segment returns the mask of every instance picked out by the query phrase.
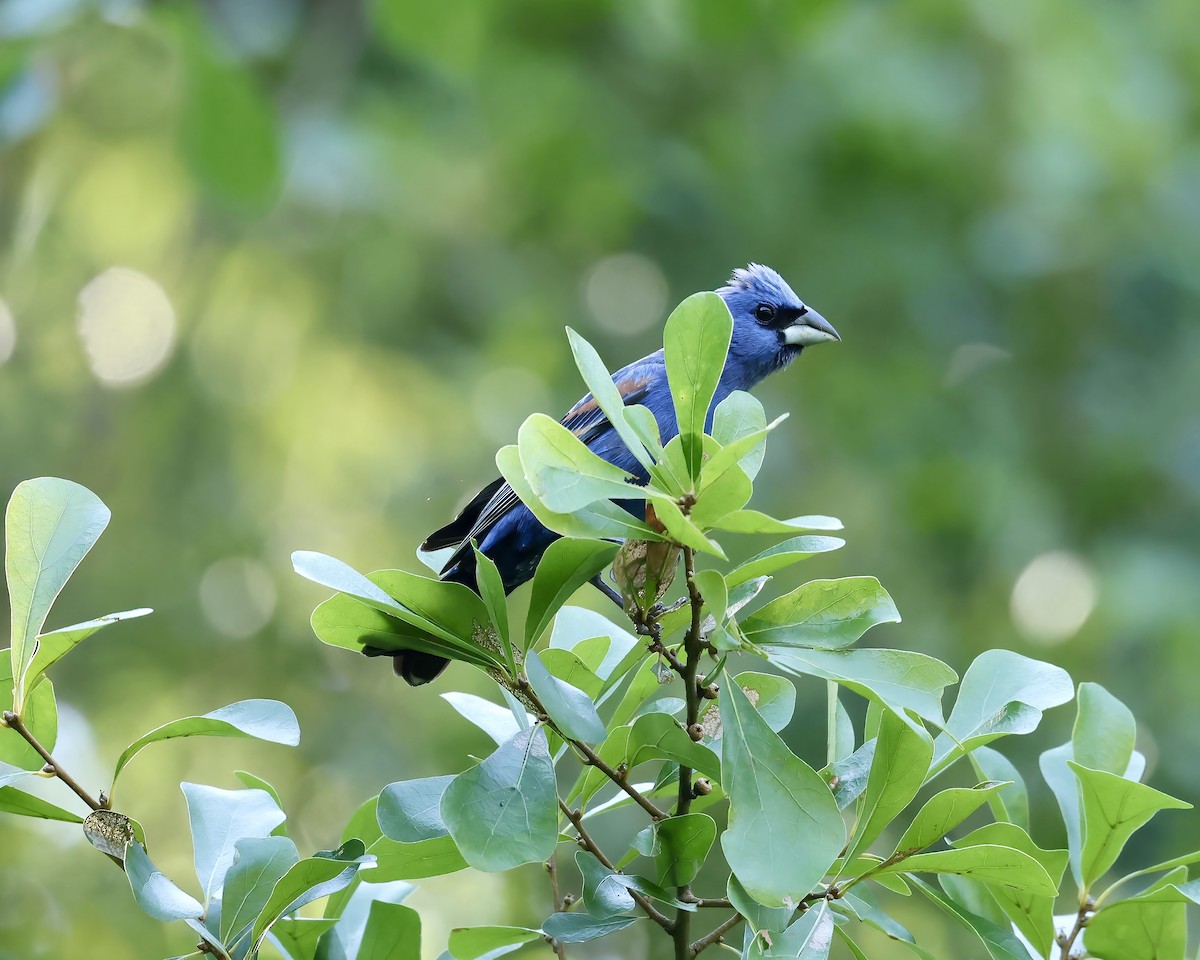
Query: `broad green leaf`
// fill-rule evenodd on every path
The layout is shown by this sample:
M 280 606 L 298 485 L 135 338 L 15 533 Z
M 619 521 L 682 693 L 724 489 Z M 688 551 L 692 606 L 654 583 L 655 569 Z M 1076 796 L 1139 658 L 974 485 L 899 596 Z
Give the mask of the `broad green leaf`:
M 989 884 L 988 892 L 995 903 L 1023 936 L 1037 947 L 1042 957 L 1050 953 L 1054 937 L 1054 922 L 1053 918 L 1054 896 L 1040 896 L 1023 889 Z M 997 844 L 1017 849 L 1031 856 L 1041 864 L 1056 887 L 1060 884 L 1068 859 L 1066 850 L 1045 850 L 1036 846 L 1024 829 L 1010 823 L 993 823 L 986 825 L 955 841 L 954 846 L 958 848 L 982 844 Z
M 0 786 L 0 812 L 35 818 L 83 824 L 84 818 L 33 795 L 26 793 L 11 786 Z
M 734 909 L 744 917 L 747 925 L 751 932 L 784 930 L 794 912 L 794 907 L 790 905 L 779 907 L 769 907 L 762 904 L 749 894 L 735 875 L 730 873 L 727 884 L 727 895 Z
M 1103 960 L 1183 960 L 1187 954 L 1187 905 L 1190 898 L 1174 886 L 1166 886 L 1132 898 L 1107 904 L 1089 920 L 1085 935 L 1088 955 Z
M 699 552 L 727 559 L 720 545 L 705 534 L 692 520 L 689 516 L 685 516 L 676 504 L 668 499 L 655 502 L 655 514 L 666 529 L 666 535 L 675 542 Z
M 632 727 L 628 725 L 613 727 L 610 721 L 610 732 L 596 750 L 598 756 L 614 769 L 629 757 L 629 743 Z M 611 781 L 601 770 L 589 764 L 582 770 L 567 797 L 569 803 L 580 802 L 585 805 L 602 789 Z
M 582 912 L 560 913 L 549 916 L 542 926 L 542 932 L 564 943 L 580 943 L 593 941 L 624 929 L 637 922 L 637 917 L 623 917 L 593 918 Z
M 702 441 L 710 407 L 728 354 L 733 325 L 732 317 L 724 301 L 715 293 L 705 292 L 689 296 L 669 316 L 664 331 L 664 359 L 689 475 L 694 480 L 699 479 L 703 452 Z
M 448 835 L 448 831 L 440 812 L 441 799 L 454 776 L 441 776 L 397 782 L 386 786 L 379 796 L 377 808 L 378 823 L 384 836 L 405 843 L 414 843 Z
M 195 869 L 206 902 L 221 892 L 226 873 L 234 859 L 236 841 L 248 838 L 266 838 L 286 817 L 266 791 L 256 789 L 233 791 L 185 782 L 180 785 L 186 799 L 193 840 Z
M 971 788 L 949 788 L 935 795 L 925 802 L 896 845 L 895 852 L 906 855 L 924 849 L 943 837 L 956 827 L 1008 785 L 1004 783 L 986 782 Z
M 761 435 L 767 424 L 764 409 L 758 400 L 745 391 L 733 391 L 717 405 L 714 411 L 711 435 L 723 448 L 748 436 Z M 765 440 L 757 444 L 739 460 L 739 465 L 752 481 L 757 475 L 765 454 Z
M 839 549 L 845 545 L 845 541 L 836 537 L 820 536 L 798 536 L 782 542 L 758 554 L 741 564 L 726 576 L 727 583 L 732 587 L 759 577 L 770 575 L 791 565 L 815 555 Z
M 827 696 L 832 698 L 832 721 L 828 723 L 827 738 L 827 756 L 830 763 L 846 759 L 855 751 L 856 738 L 853 723 L 840 698 L 838 684 L 827 680 Z
M 444 793 L 441 806 L 442 817 L 464 858 L 477 869 L 492 872 L 509 869 L 524 863 L 546 860 L 553 851 L 558 839 L 558 813 L 555 775 L 544 730 L 536 727 L 521 732 L 477 765 L 457 776 Z
M 751 480 L 735 463 L 714 482 L 703 488 L 691 510 L 690 517 L 693 523 L 702 530 L 708 530 L 716 526 L 723 518 L 740 510 L 749 501 L 753 491 Z
M 421 917 L 413 908 L 398 904 L 377 900 L 370 905 L 367 924 L 354 960 L 400 960 L 404 958 L 418 958 L 421 954 Z
M 506 926 L 482 926 L 474 927 L 454 928 L 449 934 L 448 951 L 453 960 L 492 960 L 518 949 L 525 944 L 541 938 L 541 931 L 524 927 Z
M 338 923 L 337 918 L 281 918 L 272 926 L 271 933 L 281 944 L 289 960 L 316 960 L 319 939 Z
M 1051 789 L 1059 808 L 1064 823 L 1073 874 L 1077 883 L 1082 883 L 1081 859 L 1083 842 L 1080 785 L 1069 765 L 1073 760 L 1073 745 L 1069 742 L 1040 754 L 1039 767 L 1043 778 Z
M 511 710 L 474 695 L 455 691 L 440 694 L 442 698 L 448 703 L 463 717 L 483 731 L 499 745 L 511 739 L 522 727 L 514 716 Z M 527 722 L 524 727 L 530 726 L 534 720 L 533 715 L 526 714 Z
M 1080 863 L 1083 884 L 1088 887 L 1112 866 L 1132 834 L 1147 823 L 1159 811 L 1169 809 L 1192 809 L 1192 804 L 1173 798 L 1150 787 L 1108 772 L 1089 769 L 1073 761 L 1068 761 L 1068 765 L 1078 779 L 1082 804 L 1082 846 Z
M 42 634 L 37 639 L 37 648 L 27 668 L 25 683 L 27 691 L 32 691 L 46 670 L 90 636 L 112 623 L 143 617 L 153 612 L 149 607 L 109 614 L 109 615 Z
M 828 960 L 834 934 L 834 916 L 826 900 L 820 900 L 783 931 L 769 935 L 761 933 L 756 937 L 745 954 L 748 960 Z
M 536 651 L 530 651 L 524 664 L 526 675 L 538 699 L 557 728 L 570 739 L 588 742 L 599 742 L 605 738 L 605 727 L 596 710 L 594 703 L 586 693 L 551 675 Z
M 830 787 L 839 809 L 844 809 L 859 798 L 866 789 L 878 739 L 870 739 L 845 759 L 827 765 L 819 772 Z
M 892 939 L 904 942 L 911 945 L 914 941 L 913 935 L 902 925 L 880 908 L 866 888 L 860 885 L 852 892 L 847 892 L 838 900 L 832 902 L 831 906 L 836 910 L 841 905 L 847 914 L 873 927 Z
M 885 711 L 881 724 L 866 788 L 860 803 L 859 816 L 853 835 L 853 840 L 844 856 L 850 861 L 866 849 L 915 797 L 923 784 L 933 753 L 933 740 L 923 727 L 913 725 L 890 711 Z
M 835 580 L 817 580 L 808 582 L 791 592 L 770 602 L 740 623 L 744 635 L 754 643 L 762 645 L 815 647 L 826 649 L 841 649 L 854 643 L 871 627 L 880 623 L 899 622 L 900 616 L 891 598 L 874 577 L 851 577 Z
M 597 918 L 613 917 L 631 913 L 636 905 L 628 887 L 618 882 L 616 871 L 606 867 L 588 852 L 577 850 L 574 859 L 582 881 L 582 904 L 588 915 Z
M 845 842 L 845 826 L 831 792 L 822 777 L 796 756 L 758 714 L 737 684 L 725 674 L 720 706 L 723 729 L 722 746 L 722 785 L 730 799 L 729 825 L 721 839 L 727 862 L 747 891 L 764 905 L 779 906 L 794 904 L 811 891 L 837 857 Z
M 1007 734 L 1026 734 L 1037 728 L 1044 710 L 1068 702 L 1074 693 L 1070 676 L 1061 668 L 1005 650 L 989 650 L 979 655 L 970 666 L 963 678 L 954 707 L 945 727 L 945 733 L 936 740 L 934 772 L 940 772 L 964 753 Z
M 36 653 L 38 635 L 55 600 L 78 565 L 103 532 L 111 516 L 110 512 L 95 494 L 78 484 L 63 479 L 44 477 L 21 482 L 12 494 L 5 516 L 5 564 L 11 619 L 10 661 L 14 688 L 13 711 L 19 715 L 24 715 L 27 668 Z
M 475 558 L 479 591 L 490 619 L 497 632 L 510 670 L 515 672 L 515 660 L 512 648 L 506 595 L 501 577 L 495 563 L 472 543 Z
M 765 647 L 769 660 L 787 672 L 832 680 L 887 708 L 904 719 L 908 710 L 933 723 L 942 722 L 941 697 L 944 688 L 956 681 L 957 675 L 945 664 L 931 657 L 905 650 L 869 649 L 825 650 L 785 647 Z
M 667 887 L 676 887 L 689 884 L 696 878 L 716 838 L 716 823 L 705 813 L 688 813 L 658 822 L 643 830 L 635 840 L 635 847 L 644 855 L 655 859 L 658 882 Z
M 251 950 L 256 949 L 273 924 L 286 913 L 292 913 L 308 903 L 340 891 L 353 882 L 364 862 L 362 853 L 363 847 L 361 841 L 351 841 L 328 856 L 319 856 L 303 859 L 290 868 L 274 886 L 270 896 L 254 923 L 250 940 Z
M 592 702 L 596 702 L 604 689 L 604 682 L 587 667 L 580 654 L 588 656 L 589 660 L 598 661 L 604 656 L 601 648 L 607 648 L 608 643 L 607 638 L 594 638 L 577 646 L 574 651 L 570 650 L 549 648 L 541 651 L 538 655 L 546 670 L 556 679 L 583 692 Z
M 403 880 L 415 880 L 454 873 L 467 867 L 467 863 L 449 835 L 411 843 L 404 843 L 381 837 L 372 843 L 368 852 L 378 860 L 375 866 L 362 874 L 364 882 L 371 884 Z
M 782 731 L 791 720 L 795 712 L 796 688 L 793 681 L 775 674 L 748 671 L 737 674 L 733 679 L 769 727 L 776 732 Z M 708 746 L 714 750 L 718 749 L 723 730 L 718 701 L 705 701 L 700 714 L 700 722 L 709 741 Z
M 686 766 L 716 781 L 721 781 L 721 769 L 717 756 L 711 749 L 693 740 L 674 718 L 664 713 L 654 712 L 642 715 L 633 723 L 628 742 L 628 764 L 630 769 L 647 760 L 654 759 L 667 759 Z
M 703 464 L 699 488 L 701 493 L 719 481 L 726 472 L 736 467 L 740 469 L 741 462 L 756 450 L 763 450 L 762 446 L 771 432 L 789 416 L 785 413 L 766 425 L 762 430 L 739 438 L 724 446 L 712 448 L 708 462 Z
M 58 714 L 53 684 L 48 679 L 27 694 L 22 720 L 28 730 L 49 751 L 53 751 L 57 740 L 58 724 Z M 40 771 L 44 764 L 44 760 L 15 729 L 0 725 L 0 762 L 29 771 Z M 0 695 L 12 689 L 12 676 L 7 657 L 0 661 Z
M 1029 954 L 1018 938 L 1010 929 L 1002 927 L 961 907 L 940 891 L 914 876 L 911 881 L 916 888 L 965 928 L 976 936 L 991 960 L 1030 960 Z
M 204 914 L 203 906 L 168 879 L 150 860 L 141 844 L 134 842 L 127 845 L 124 863 L 126 875 L 136 901 L 143 911 L 155 919 L 164 922 L 190 918 L 199 918 Z
M 474 591 L 460 584 L 423 576 L 397 569 L 385 569 L 371 572 L 366 578 L 423 621 L 434 623 L 448 632 L 460 648 L 477 651 L 480 645 L 479 631 L 491 621 L 488 607 Z M 490 659 L 502 663 L 502 651 L 495 645 L 486 649 Z
M 984 918 L 1001 927 L 1010 926 L 1010 919 L 993 894 L 993 890 L 1002 890 L 1007 888 L 995 888 L 983 882 L 951 874 L 941 874 L 938 879 L 941 887 L 948 897 L 969 912 Z M 1041 901 L 1048 901 L 1052 899 L 1047 897 L 1032 898 Z
M 541 501 L 526 477 L 517 445 L 510 445 L 500 449 L 494 459 L 501 474 L 520 499 L 543 525 L 561 536 L 586 539 L 615 538 L 630 538 L 648 540 L 663 540 L 661 535 L 610 500 L 599 500 L 577 511 L 564 513 L 549 509 Z M 630 489 L 633 498 L 644 496 L 644 490 Z
M 1133 756 L 1136 727 L 1134 717 L 1127 707 L 1097 683 L 1080 683 L 1077 695 L 1077 714 L 1072 736 L 1074 760 L 1081 766 L 1123 776 Z
M 239 770 L 234 772 L 237 778 L 245 787 L 263 790 L 268 793 L 280 809 L 284 809 L 283 803 L 276 789 L 267 781 L 247 771 Z M 272 832 L 272 836 L 287 836 L 287 826 L 286 821 L 276 827 Z
M 997 794 L 989 798 L 989 805 L 996 819 L 1009 821 L 1029 830 L 1029 804 L 1028 793 L 1023 777 L 1012 763 L 999 752 L 989 747 L 978 747 L 969 755 L 980 777 L 995 782 L 1009 781 L 1007 786 L 1002 786 Z
M 576 652 L 592 672 L 609 686 L 623 675 L 620 667 L 630 667 L 640 654 L 644 643 L 641 639 L 601 614 L 586 608 L 567 605 L 562 607 L 556 614 L 550 640 L 550 650 L 561 649 Z M 601 638 L 608 639 L 602 656 L 598 661 L 583 655 L 579 648 Z
M 615 384 L 611 375 L 596 350 L 571 328 L 567 326 L 567 334 L 576 365 L 593 398 L 631 454 L 649 471 L 654 467 L 654 461 L 641 439 L 639 431 L 628 419 L 624 398 Z
M 631 475 L 595 454 L 576 436 L 559 422 L 543 414 L 532 414 L 519 428 L 517 445 L 522 469 L 534 494 L 551 511 L 569 513 L 588 506 L 596 501 L 644 498 L 650 491 L 633 483 Z
M 269 837 L 261 839 L 246 838 L 235 841 L 235 857 L 226 875 L 221 901 L 219 937 L 224 943 L 230 944 L 234 935 L 251 925 L 267 902 L 275 885 L 290 868 L 300 860 L 294 843 L 285 837 Z
M 843 528 L 841 521 L 833 517 L 821 516 L 803 516 L 781 520 L 752 509 L 740 509 L 721 517 L 713 526 L 717 529 L 734 533 L 753 534 L 783 534 L 801 531 L 837 531 Z
M 1027 853 L 1010 847 L 991 844 L 980 844 L 972 846 L 916 854 L 886 865 L 879 869 L 878 873 L 948 873 L 975 879 L 986 883 L 1009 887 L 1040 896 L 1056 896 L 1058 887 L 1041 864 Z
M 117 761 L 112 780 L 114 785 L 121 772 L 133 757 L 149 744 L 170 739 L 199 736 L 260 739 L 269 742 L 293 746 L 299 744 L 300 732 L 294 711 L 286 704 L 273 700 L 246 700 L 233 703 L 204 715 L 182 718 L 163 725 L 147 733 L 128 746 Z
M 618 548 L 617 544 L 596 540 L 561 538 L 550 545 L 539 563 L 534 577 L 526 625 L 524 649 L 528 650 L 549 626 L 554 616 L 576 591 L 607 566 L 612 560 Z

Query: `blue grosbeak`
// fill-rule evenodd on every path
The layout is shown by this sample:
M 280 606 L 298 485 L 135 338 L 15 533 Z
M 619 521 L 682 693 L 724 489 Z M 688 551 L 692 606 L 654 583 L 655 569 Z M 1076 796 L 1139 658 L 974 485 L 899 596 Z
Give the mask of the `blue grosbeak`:
M 715 292 L 723 298 L 734 320 L 728 356 L 709 412 L 706 429 L 710 428 L 714 407 L 735 390 L 749 390 L 768 375 L 789 365 L 806 346 L 841 339 L 832 326 L 818 313 L 806 305 L 773 269 L 752 263 L 745 269 L 737 269 L 727 283 Z M 429 536 L 421 548 L 426 551 L 456 547 L 440 574 L 442 579 L 464 584 L 477 591 L 473 541 L 496 565 L 507 593 L 531 579 L 545 550 L 558 536 L 542 525 L 502 479 L 496 479 L 475 496 L 452 522 Z M 626 404 L 643 404 L 655 415 L 664 444 L 679 432 L 662 349 L 621 369 L 612 377 Z M 645 471 L 623 443 L 590 394 L 574 406 L 562 420 L 595 454 L 614 464 L 643 484 L 649 480 Z M 413 686 L 431 681 L 444 669 L 448 660 L 421 651 L 402 651 L 393 655 L 395 672 Z M 595 584 L 620 603 L 620 597 L 597 578 Z

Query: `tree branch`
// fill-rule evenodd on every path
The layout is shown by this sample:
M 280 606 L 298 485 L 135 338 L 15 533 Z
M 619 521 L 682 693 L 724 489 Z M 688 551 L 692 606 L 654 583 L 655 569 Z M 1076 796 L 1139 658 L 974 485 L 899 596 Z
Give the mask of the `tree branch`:
M 744 919 L 740 913 L 735 913 L 712 931 L 689 946 L 689 958 L 693 958 L 709 946 L 723 941 L 724 935 L 738 925 Z
M 1060 960 L 1068 960 L 1075 942 L 1087 924 L 1090 915 L 1096 904 L 1090 898 L 1086 898 L 1079 908 L 1074 925 L 1067 935 L 1059 937 L 1057 941 L 1060 947 Z
M 616 784 L 656 821 L 666 819 L 668 814 L 655 805 L 652 801 L 629 783 L 627 779 L 605 762 L 592 748 L 582 741 L 568 740 L 585 758 L 586 764 L 597 768 Z
M 45 772 L 51 773 L 63 782 L 93 811 L 103 809 L 103 805 L 95 799 L 65 770 L 58 763 L 25 725 L 21 718 L 12 711 L 4 711 L 0 717 L 5 725 L 16 731 L 45 761 Z
M 563 902 L 560 896 L 560 892 L 557 868 L 557 852 L 551 854 L 545 865 L 547 871 L 550 876 L 553 906 L 555 914 L 563 908 Z M 565 945 L 553 937 L 545 936 L 546 940 L 560 960 L 566 960 L 566 954 Z
M 620 872 L 591 836 L 582 823 L 582 812 L 573 811 L 559 798 L 559 807 L 577 831 L 579 843 L 604 866 L 616 873 Z M 674 922 L 656 908 L 646 897 L 634 890 L 628 890 L 632 897 L 650 918 L 668 932 L 672 932 L 675 926 Z

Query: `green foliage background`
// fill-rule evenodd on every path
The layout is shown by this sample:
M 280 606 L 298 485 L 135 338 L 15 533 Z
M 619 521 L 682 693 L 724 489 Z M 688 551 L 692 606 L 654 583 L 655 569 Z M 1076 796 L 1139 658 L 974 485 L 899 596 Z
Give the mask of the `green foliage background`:
M 0 490 L 33 475 L 69 476 L 98 492 L 115 513 L 110 531 L 57 608 L 52 628 L 104 610 L 153 605 L 157 613 L 72 656 L 55 677 L 63 712 L 62 760 L 83 778 L 94 742 L 109 765 L 124 742 L 158 722 L 250 697 L 278 697 L 295 706 L 305 737 L 297 751 L 239 742 L 237 761 L 280 787 L 301 847 L 332 847 L 352 807 L 391 780 L 447 773 L 444 760 L 488 747 L 431 689 L 404 690 L 382 665 L 338 655 L 313 642 L 306 620 L 318 593 L 290 573 L 290 550 L 316 548 L 366 568 L 415 564 L 414 545 L 494 473 L 491 456 L 530 411 L 561 412 L 581 392 L 562 325 L 580 328 L 613 368 L 658 346 L 667 307 L 752 258 L 775 266 L 840 329 L 846 343 L 811 355 L 758 391 L 769 412 L 794 411 L 775 436 L 755 504 L 778 515 L 831 513 L 847 521 L 850 545 L 804 571 L 807 576 L 879 575 L 906 618 L 871 640 L 930 652 L 962 671 L 977 652 L 998 645 L 1063 664 L 1076 679 L 1101 681 L 1137 713 L 1155 787 L 1193 800 L 1200 792 L 1194 754 L 1200 459 L 1200 335 L 1195 264 L 1200 253 L 1200 153 L 1195 98 L 1200 72 L 1192 4 L 884 3 L 481 2 L 454 8 L 402 3 L 51 3 L 0 5 L 0 296 L 14 327 L 0 321 Z M 135 911 L 107 865 L 66 827 L 0 820 L 0 957 L 167 955 L 168 931 Z M 147 381 L 118 390 L 97 381 L 78 332 L 79 291 L 109 267 L 136 269 L 162 287 L 178 321 L 170 360 Z M 1015 580 L 1032 559 L 1054 549 L 1077 553 L 1095 579 L 1097 606 L 1080 630 L 1050 651 L 1017 628 L 1009 609 Z M 439 924 L 537 921 L 547 912 L 540 871 L 530 866 L 513 877 L 465 873 L 425 883 L 414 897 L 433 949 Z M 131 767 L 122 791 L 142 793 L 148 833 L 181 840 L 154 857 L 171 874 L 188 864 L 183 798 L 159 787 L 183 779 L 230 786 L 230 748 L 192 742 Z M 1065 711 L 1009 750 L 1034 790 L 1034 839 L 1056 845 L 1036 816 L 1053 802 L 1035 774 L 1035 752 L 1067 738 Z M 1139 834 L 1141 864 L 1200 842 L 1196 818 L 1178 814 Z M 788 739 L 801 753 L 824 708 L 821 685 L 809 681 Z M 649 282 L 605 282 L 604 259 L 628 251 L 650 259 Z M 953 930 L 938 950 L 935 920 L 910 923 L 934 955 L 956 955 Z M 643 325 L 604 323 L 605 305 L 624 293 Z M 136 353 L 140 331 L 115 324 L 103 342 Z M 459 664 L 450 683 L 481 684 Z

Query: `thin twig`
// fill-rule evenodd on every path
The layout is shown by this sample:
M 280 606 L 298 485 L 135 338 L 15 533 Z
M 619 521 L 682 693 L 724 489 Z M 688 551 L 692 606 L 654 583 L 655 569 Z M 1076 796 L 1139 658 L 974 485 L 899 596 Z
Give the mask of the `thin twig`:
M 710 908 L 729 909 L 733 906 L 731 902 L 728 898 L 701 898 L 690 895 L 680 897 L 680 899 L 699 908 Z
M 102 805 L 87 792 L 72 776 L 55 761 L 48 750 L 43 746 L 26 726 L 20 717 L 11 711 L 4 711 L 1 716 L 4 724 L 17 732 L 45 761 L 45 772 L 51 773 L 63 782 L 93 811 L 103 809 Z
M 551 888 L 554 913 L 562 911 L 563 904 L 561 900 L 557 867 L 557 852 L 551 854 L 545 865 L 551 881 Z M 566 960 L 566 954 L 565 945 L 551 936 L 545 936 L 546 940 L 560 960 Z
M 1079 907 L 1074 925 L 1069 933 L 1063 938 L 1059 940 L 1060 950 L 1060 960 L 1068 960 L 1075 942 L 1087 924 L 1089 916 L 1096 904 L 1088 897 Z
M 740 913 L 735 913 L 711 932 L 689 945 L 689 957 L 694 957 L 708 947 L 723 940 L 724 935 L 734 928 L 744 919 Z
M 582 812 L 573 811 L 559 798 L 559 807 L 577 831 L 579 843 L 605 867 L 615 872 L 619 872 L 612 861 L 602 850 L 583 825 L 582 820 Z M 674 925 L 671 919 L 659 911 L 646 897 L 634 890 L 628 890 L 632 897 L 648 916 L 652 920 L 669 932 L 673 931 Z
M 668 814 L 655 805 L 652 801 L 629 783 L 627 779 L 615 770 L 596 753 L 592 748 L 582 741 L 570 740 L 569 742 L 584 755 L 587 764 L 595 767 L 615 783 L 640 806 L 656 821 L 666 819 Z

